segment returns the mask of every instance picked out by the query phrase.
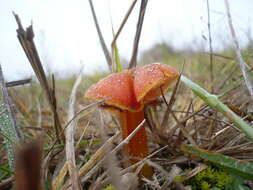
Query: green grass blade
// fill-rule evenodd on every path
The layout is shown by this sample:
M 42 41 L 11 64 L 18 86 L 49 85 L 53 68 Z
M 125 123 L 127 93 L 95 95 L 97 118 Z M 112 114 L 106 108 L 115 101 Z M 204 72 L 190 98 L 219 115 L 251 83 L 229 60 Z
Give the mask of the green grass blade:
M 112 71 L 115 72 L 120 72 L 122 71 L 122 67 L 120 59 L 120 57 L 117 45 L 116 40 L 112 42 L 111 47 L 113 53 L 112 54 L 112 58 L 113 62 Z M 111 19 L 111 24 L 113 37 L 115 37 L 115 35 L 113 25 L 112 17 L 110 17 Z
M 229 173 L 231 173 L 235 175 L 240 176 L 247 179 L 253 179 L 253 163 L 236 159 L 235 159 L 231 157 L 216 153 L 209 152 L 203 149 L 200 149 L 192 146 L 186 145 L 185 144 L 182 148 L 183 151 L 188 153 L 192 155 L 194 155 L 206 160 L 219 167 L 225 171 Z
M 114 57 L 114 59 L 116 66 L 116 72 L 121 72 L 122 70 L 122 65 L 121 65 L 119 53 L 116 42 L 115 43 L 113 46 L 114 55 L 113 53 Z
M 181 76 L 181 81 L 188 87 L 198 96 L 210 106 L 215 109 L 221 112 L 226 117 L 234 123 L 247 137 L 253 141 L 253 128 L 246 122 L 241 118 L 238 116 L 224 104 L 220 101 L 216 95 L 211 94 L 197 84 L 192 81 L 186 77 L 185 76 Z

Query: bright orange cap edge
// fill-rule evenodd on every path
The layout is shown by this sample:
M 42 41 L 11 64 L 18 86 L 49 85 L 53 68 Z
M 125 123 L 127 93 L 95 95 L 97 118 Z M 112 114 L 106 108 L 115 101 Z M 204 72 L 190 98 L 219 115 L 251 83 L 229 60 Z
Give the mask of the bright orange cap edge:
M 134 72 L 134 90 L 135 96 L 138 102 L 146 103 L 147 102 L 154 100 L 160 96 L 161 94 L 161 88 L 160 90 L 161 87 L 164 93 L 178 78 L 180 74 L 172 67 L 168 65 L 156 63 L 154 63 L 141 67 L 137 68 Z
M 86 91 L 85 96 L 87 98 L 93 99 L 96 100 L 105 100 L 105 103 L 112 106 L 125 110 L 133 111 L 137 111 L 141 109 L 142 105 L 137 102 L 135 96 L 133 92 L 133 78 L 131 74 L 131 71 L 123 71 L 123 72 L 111 74 L 97 83 L 93 85 Z

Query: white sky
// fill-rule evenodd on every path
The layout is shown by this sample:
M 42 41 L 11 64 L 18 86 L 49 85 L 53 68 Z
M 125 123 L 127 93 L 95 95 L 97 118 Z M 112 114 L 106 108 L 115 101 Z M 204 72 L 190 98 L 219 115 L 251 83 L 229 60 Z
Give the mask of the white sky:
M 0 0 L 0 60 L 5 76 L 9 80 L 14 80 L 23 78 L 33 74 L 31 67 L 16 37 L 16 30 L 17 26 L 12 13 L 14 10 L 20 17 L 25 28 L 33 21 L 36 42 L 43 64 L 47 70 L 63 76 L 69 73 L 77 72 L 82 63 L 86 73 L 101 69 L 107 69 L 105 59 L 101 49 L 89 6 L 88 0 Z M 204 47 L 208 47 L 208 42 L 203 39 L 202 35 L 208 37 L 207 22 L 206 0 L 149 0 L 143 27 L 140 43 L 140 50 L 143 51 L 151 47 L 158 42 L 165 41 L 176 48 L 181 48 L 190 47 L 195 48 L 201 44 Z M 132 0 L 93 0 L 102 31 L 108 46 L 112 39 L 110 13 L 112 16 L 114 30 L 117 30 Z M 252 33 L 253 23 L 253 0 L 229 0 L 234 24 L 241 46 L 245 45 L 249 36 L 253 37 Z M 224 0 L 210 0 L 211 27 L 214 45 L 215 49 L 220 49 L 226 44 L 231 44 L 230 34 L 228 30 L 224 4 Z M 132 47 L 139 7 L 139 3 L 137 3 L 134 14 L 132 14 L 118 40 L 118 48 L 122 57 L 129 59 L 132 51 Z

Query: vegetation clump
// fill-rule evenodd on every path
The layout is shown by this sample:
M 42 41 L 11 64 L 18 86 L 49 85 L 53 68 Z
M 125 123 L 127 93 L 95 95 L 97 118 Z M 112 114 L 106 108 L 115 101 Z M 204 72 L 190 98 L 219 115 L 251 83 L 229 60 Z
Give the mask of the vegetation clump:
M 209 166 L 204 170 L 198 173 L 198 174 L 186 181 L 186 184 L 192 186 L 192 190 L 208 190 L 214 188 L 224 190 L 222 189 L 226 189 L 226 186 L 231 183 L 232 183 L 232 177 L 227 173 L 219 169 Z

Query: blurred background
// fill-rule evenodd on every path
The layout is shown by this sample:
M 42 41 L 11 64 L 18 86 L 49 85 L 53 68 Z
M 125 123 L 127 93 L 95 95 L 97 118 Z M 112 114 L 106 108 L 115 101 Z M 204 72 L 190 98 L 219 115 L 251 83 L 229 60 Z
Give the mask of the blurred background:
M 36 44 L 42 61 L 44 66 L 48 72 L 53 73 L 58 77 L 66 77 L 78 72 L 83 64 L 85 73 L 90 74 L 97 71 L 108 70 L 107 66 L 99 41 L 91 13 L 88 0 L 75 0 L 71 1 L 63 0 L 38 0 L 34 1 L 30 0 L 1 0 L 0 5 L 0 21 L 1 25 L 0 36 L 0 61 L 3 68 L 4 74 L 7 80 L 15 80 L 32 76 L 33 72 L 23 51 L 17 39 L 16 34 L 17 25 L 13 16 L 12 11 L 18 13 L 23 23 L 23 27 L 28 27 L 32 21 L 34 27 Z M 156 47 L 164 47 L 168 49 L 167 53 L 174 52 L 183 52 L 183 53 L 195 51 L 208 52 L 209 48 L 207 20 L 207 4 L 206 0 L 176 0 L 172 1 L 156 0 L 150 0 L 148 4 L 144 21 L 143 30 L 140 41 L 140 51 L 139 60 L 148 62 L 155 61 L 161 61 L 154 58 L 159 51 Z M 112 27 L 117 30 L 124 16 L 133 0 L 126 0 L 122 1 L 114 0 L 103 0 L 105 1 L 94 0 L 94 5 L 102 32 L 109 48 L 112 40 Z M 212 40 L 212 44 L 215 52 L 220 52 L 232 46 L 231 36 L 228 27 L 224 1 L 218 0 L 212 0 L 210 3 L 210 21 Z M 239 41 L 241 47 L 244 48 L 248 46 L 252 40 L 253 14 L 250 13 L 253 9 L 253 4 L 252 0 L 229 0 L 233 22 Z M 138 17 L 139 5 L 138 1 L 133 12 L 117 42 L 119 53 L 123 62 L 128 62 L 131 56 L 134 36 Z M 156 50 L 152 58 L 141 59 L 146 52 L 150 55 L 152 48 Z

